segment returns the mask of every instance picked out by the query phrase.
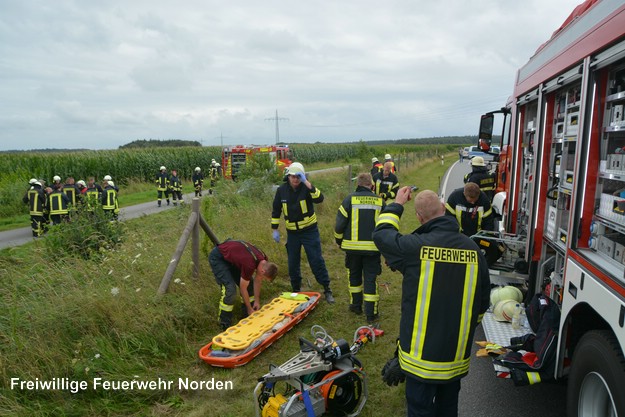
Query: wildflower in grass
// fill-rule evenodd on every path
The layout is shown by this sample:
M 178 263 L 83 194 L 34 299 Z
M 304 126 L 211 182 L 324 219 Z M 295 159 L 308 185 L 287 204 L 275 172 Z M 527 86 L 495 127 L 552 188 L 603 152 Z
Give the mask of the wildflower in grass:
M 113 287 L 111 290 L 111 293 L 113 296 L 117 296 L 118 295 L 120 291 L 118 287 Z

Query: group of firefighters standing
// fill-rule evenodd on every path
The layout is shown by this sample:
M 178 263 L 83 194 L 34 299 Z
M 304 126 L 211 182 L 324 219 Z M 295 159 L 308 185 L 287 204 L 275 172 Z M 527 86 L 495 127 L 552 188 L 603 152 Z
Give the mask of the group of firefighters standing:
M 110 216 L 112 220 L 118 219 L 119 207 L 117 196 L 119 190 L 109 175 L 104 176 L 102 185 L 97 184 L 94 177 L 89 177 L 88 182 L 81 180 L 77 181 L 72 177 L 67 177 L 65 183 L 61 183 L 61 176 L 55 175 L 49 186 L 44 179 L 31 178 L 29 182 L 29 187 L 22 200 L 28 205 L 31 222 L 31 226 L 33 237 L 39 237 L 47 231 L 49 224 L 57 225 L 68 219 L 71 212 L 80 208 L 84 208 L 88 211 L 92 211 L 100 205 L 104 212 Z
M 173 201 L 173 205 L 177 205 L 179 201 L 182 205 L 184 202 L 182 195 L 182 182 L 178 175 L 177 170 L 173 170 L 168 175 L 166 166 L 161 166 L 155 180 L 157 191 L 157 205 L 161 208 L 163 196 L 166 200 L 166 204 L 170 206 L 170 196 Z M 222 176 L 221 165 L 214 159 L 212 159 L 209 171 L 210 187 L 208 190 L 209 194 L 213 194 L 213 188 L 217 180 Z M 199 166 L 194 169 L 192 177 L 193 184 L 195 193 L 195 197 L 201 197 L 204 183 L 204 174 Z

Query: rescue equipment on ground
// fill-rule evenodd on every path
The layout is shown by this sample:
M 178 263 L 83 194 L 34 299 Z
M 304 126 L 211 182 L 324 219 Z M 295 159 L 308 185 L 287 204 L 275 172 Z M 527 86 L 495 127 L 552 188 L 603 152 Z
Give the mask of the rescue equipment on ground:
M 294 417 L 299 416 L 316 417 L 328 414 L 338 416 L 358 416 L 366 403 L 368 393 L 366 376 L 362 364 L 354 355 L 369 341 L 374 342 L 376 337 L 383 335 L 382 330 L 369 326 L 364 326 L 357 329 L 354 335 L 354 341 L 351 346 L 343 339 L 334 341 L 321 326 L 314 325 L 311 329 L 314 343 L 300 337 L 300 352 L 280 366 L 271 365 L 268 373 L 261 377 L 254 391 L 254 396 L 257 400 L 256 417 Z M 286 384 L 285 390 L 278 392 L 276 386 L 281 383 Z
M 317 305 L 320 299 L 320 293 L 314 292 L 301 292 L 297 293 L 284 293 L 239 322 L 213 338 L 211 342 L 201 348 L 199 352 L 199 357 L 211 366 L 230 368 L 245 365 L 307 316 Z

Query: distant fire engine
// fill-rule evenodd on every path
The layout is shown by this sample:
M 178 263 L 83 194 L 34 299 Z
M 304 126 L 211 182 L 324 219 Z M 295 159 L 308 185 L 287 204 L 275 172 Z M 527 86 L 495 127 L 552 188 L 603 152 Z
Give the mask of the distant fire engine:
M 269 155 L 276 164 L 276 169 L 281 171 L 291 164 L 293 156 L 292 151 L 287 145 L 269 145 L 265 146 L 251 145 L 236 145 L 223 147 L 222 152 L 222 165 L 223 177 L 231 179 L 235 179 L 240 170 L 243 165 L 257 154 L 264 154 Z

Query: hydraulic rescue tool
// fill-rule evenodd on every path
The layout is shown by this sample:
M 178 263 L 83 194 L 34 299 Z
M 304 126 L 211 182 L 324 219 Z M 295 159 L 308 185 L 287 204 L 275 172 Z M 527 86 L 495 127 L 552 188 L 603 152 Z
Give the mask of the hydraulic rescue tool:
M 374 342 L 376 337 L 383 335 L 383 330 L 368 326 L 364 326 L 357 329 L 354 335 L 354 341 L 351 346 L 343 339 L 334 341 L 321 326 L 314 325 L 311 329 L 314 343 L 300 337 L 300 352 L 280 366 L 271 365 L 268 373 L 261 377 L 254 391 L 254 398 L 258 404 L 256 411 L 256 417 L 317 417 L 322 415 L 343 416 L 357 416 L 364 407 L 368 394 L 366 376 L 362 364 L 354 355 L 369 341 Z M 284 386 L 284 390 L 278 394 L 277 385 Z

